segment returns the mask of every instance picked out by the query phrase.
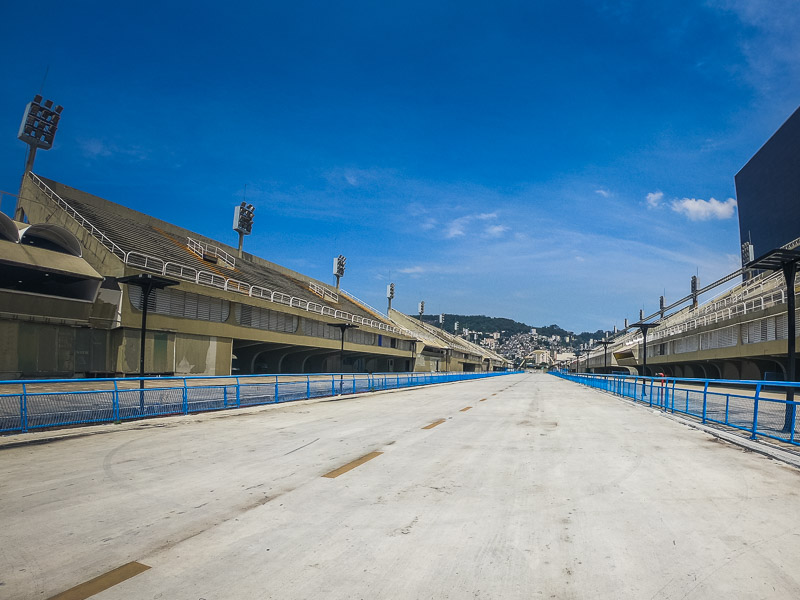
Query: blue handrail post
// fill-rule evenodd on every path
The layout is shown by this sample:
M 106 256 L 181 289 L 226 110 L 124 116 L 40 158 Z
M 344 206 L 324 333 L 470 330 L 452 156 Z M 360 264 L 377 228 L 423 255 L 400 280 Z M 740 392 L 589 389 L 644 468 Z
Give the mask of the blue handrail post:
M 183 413 L 184 415 L 188 414 L 188 396 L 187 381 L 185 377 L 183 380 L 183 388 L 182 392 L 183 400 Z
M 633 393 L 633 401 L 636 402 L 637 400 L 637 380 L 634 376 L 633 383 L 634 388 Z
M 652 379 L 651 378 L 650 383 L 649 406 L 650 404 L 651 408 L 653 404 L 653 384 L 654 380 Z M 646 385 L 646 381 L 645 383 L 644 381 L 643 390 Z
M 120 421 L 120 414 L 119 395 L 118 382 L 115 378 L 113 382 L 114 388 L 114 392 L 112 400 L 113 413 L 114 423 L 119 425 Z
M 672 381 L 672 387 L 671 410 L 674 415 L 675 410 L 674 405 L 675 407 L 675 386 L 676 382 L 674 378 Z
M 241 395 L 240 393 L 241 389 L 241 385 L 239 377 L 236 377 L 236 407 L 240 409 L 241 403 Z
M 797 410 L 798 404 L 795 400 L 793 403 L 792 420 L 790 436 L 790 443 L 794 443 L 796 426 Z
M 356 392 L 356 376 L 354 372 L 352 379 L 352 393 L 355 394 Z
M 27 393 L 26 384 L 22 383 L 22 394 L 20 398 L 20 424 L 22 433 L 26 433 L 28 431 L 27 416 Z
M 724 420 L 725 425 L 728 425 L 729 417 L 729 407 L 730 395 L 726 393 L 726 397 L 725 418 L 725 422 Z
M 306 395 L 306 399 L 310 399 L 310 375 L 307 375 Z
M 703 396 L 702 419 L 702 423 L 704 424 L 706 423 L 707 409 L 707 394 L 709 383 L 706 379 L 704 387 Z M 688 397 L 688 391 L 687 394 Z
M 275 376 L 274 391 L 274 401 L 276 404 L 279 400 L 279 392 L 278 375 Z
M 223 407 L 227 409 L 227 398 L 228 394 L 227 389 L 228 386 L 225 384 L 223 384 Z
M 758 408 L 758 402 L 762 384 L 758 383 L 756 387 L 754 398 L 754 404 L 753 419 L 750 439 L 756 440 L 757 436 L 757 430 Z
M 336 395 L 335 384 L 335 375 L 332 374 L 331 377 L 331 396 L 335 396 Z

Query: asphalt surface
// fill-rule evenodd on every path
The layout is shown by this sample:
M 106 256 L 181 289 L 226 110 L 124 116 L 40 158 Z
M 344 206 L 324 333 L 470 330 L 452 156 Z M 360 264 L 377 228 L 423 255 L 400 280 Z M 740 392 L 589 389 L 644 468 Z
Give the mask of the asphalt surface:
M 352 397 L 96 427 L 65 432 L 28 434 L 31 445 L 0 441 L 0 598 L 192 599 L 301 598 L 800 598 L 800 469 L 727 442 L 650 409 L 546 375 L 526 374 Z

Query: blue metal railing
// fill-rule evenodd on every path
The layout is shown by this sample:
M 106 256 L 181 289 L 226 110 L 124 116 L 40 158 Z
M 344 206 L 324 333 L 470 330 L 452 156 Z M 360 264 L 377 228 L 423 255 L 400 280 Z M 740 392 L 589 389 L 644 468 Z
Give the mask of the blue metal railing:
M 552 371 L 553 375 L 597 389 L 603 390 L 667 412 L 683 414 L 699 419 L 703 423 L 725 426 L 747 432 L 750 438 L 765 437 L 800 446 L 800 436 L 797 431 L 798 400 L 787 400 L 787 391 L 793 388 L 800 388 L 800 383 L 776 381 L 728 380 L 663 377 L 647 377 L 628 375 L 611 375 Z
M 187 414 L 324 397 L 468 380 L 517 373 L 507 372 L 328 374 L 168 377 L 101 379 L 29 380 L 0 381 L 0 434 L 21 433 L 43 428 L 99 423 L 111 423 L 158 416 Z

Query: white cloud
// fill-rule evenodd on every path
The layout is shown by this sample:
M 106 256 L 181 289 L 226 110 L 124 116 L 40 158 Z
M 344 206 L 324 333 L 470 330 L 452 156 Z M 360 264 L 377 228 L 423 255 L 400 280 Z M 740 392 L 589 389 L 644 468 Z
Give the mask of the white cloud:
M 424 231 L 428 231 L 435 228 L 437 224 L 436 219 L 429 218 L 422 221 L 419 225 L 420 229 Z
M 136 161 L 146 160 L 149 156 L 149 152 L 140 146 L 121 146 L 117 144 L 96 138 L 79 140 L 79 145 L 84 155 L 91 159 L 104 158 L 114 156 Z
M 505 232 L 509 230 L 509 227 L 502 225 L 494 225 L 486 228 L 485 233 L 488 237 L 501 237 Z
M 649 208 L 656 208 L 660 206 L 662 200 L 664 195 L 662 191 L 657 191 L 646 194 L 646 201 Z
M 712 198 L 707 201 L 701 199 L 687 198 L 672 201 L 671 206 L 674 211 L 684 215 L 690 220 L 694 221 L 717 220 L 728 219 L 733 217 L 737 203 L 733 198 L 728 198 L 724 203 Z
M 445 233 L 445 237 L 449 239 L 466 235 L 467 225 L 471 222 L 476 221 L 487 221 L 497 219 L 497 213 L 477 213 L 462 216 L 450 222 Z M 507 229 L 503 226 L 490 226 L 485 229 L 485 233 L 490 235 L 497 236 Z
M 94 138 L 80 141 L 80 146 L 85 155 L 89 156 L 90 158 L 111 156 L 112 152 L 106 143 L 101 140 Z
M 790 104 L 796 105 L 792 91 L 797 89 L 785 83 L 795 81 L 800 75 L 800 63 L 796 60 L 800 50 L 800 38 L 796 33 L 800 27 L 800 13 L 798 13 L 796 0 L 712 0 L 711 4 L 735 15 L 746 28 L 739 38 L 740 47 L 747 61 L 745 76 L 753 87 L 764 95 L 770 94 L 770 103 L 774 104 L 777 100 L 785 98 Z
M 416 266 L 399 269 L 398 273 L 406 274 L 415 275 L 424 273 L 427 270 L 423 267 L 418 265 Z
M 596 190 L 595 189 L 595 193 L 603 197 L 604 198 L 608 198 L 612 195 L 611 194 L 608 190 L 601 188 Z
M 465 229 L 467 222 L 472 218 L 468 216 L 456 219 L 449 224 L 445 236 L 451 239 L 451 238 L 463 236 L 465 233 Z

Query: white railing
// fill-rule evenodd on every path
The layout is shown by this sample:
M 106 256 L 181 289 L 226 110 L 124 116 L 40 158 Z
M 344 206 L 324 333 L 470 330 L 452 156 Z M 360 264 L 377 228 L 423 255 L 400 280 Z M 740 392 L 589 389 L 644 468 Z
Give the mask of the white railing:
M 215 257 L 226 266 L 230 268 L 235 268 L 235 258 L 217 246 L 210 245 L 191 238 L 187 238 L 187 246 L 196 254 L 202 258 L 209 256 Z
M 314 313 L 368 326 L 380 330 L 400 334 L 404 334 L 401 328 L 339 310 L 284 293 L 257 286 L 253 286 L 244 282 L 170 261 L 135 251 L 126 252 L 75 210 L 36 175 L 30 171 L 31 179 L 42 191 L 81 226 L 125 264 L 137 268 L 171 276 L 205 286 L 242 294 Z
M 340 289 L 340 292 L 347 297 L 352 301 L 366 308 L 374 313 L 386 318 L 388 318 L 388 315 L 361 300 L 354 295 L 350 293 L 343 289 Z
M 83 217 L 68 204 L 35 174 L 33 172 L 29 172 L 31 179 L 40 189 L 66 212 L 82 227 L 86 230 L 105 247 L 113 253 L 114 255 L 123 260 L 125 259 L 125 251 L 112 241 L 101 231 Z
M 755 297 L 751 297 L 746 300 L 739 300 L 735 305 L 724 307 L 722 302 L 714 303 L 718 305 L 717 310 L 695 316 L 691 316 L 678 323 L 672 324 L 667 327 L 658 329 L 651 334 L 653 341 L 687 332 L 707 325 L 720 323 L 731 319 L 737 316 L 763 310 L 775 306 L 786 304 L 786 291 L 782 289 L 775 289 L 770 285 L 762 294 Z
M 324 286 L 320 285 L 313 281 L 309 281 L 309 289 L 314 293 L 324 299 L 327 299 L 338 304 L 339 300 L 339 296 Z

